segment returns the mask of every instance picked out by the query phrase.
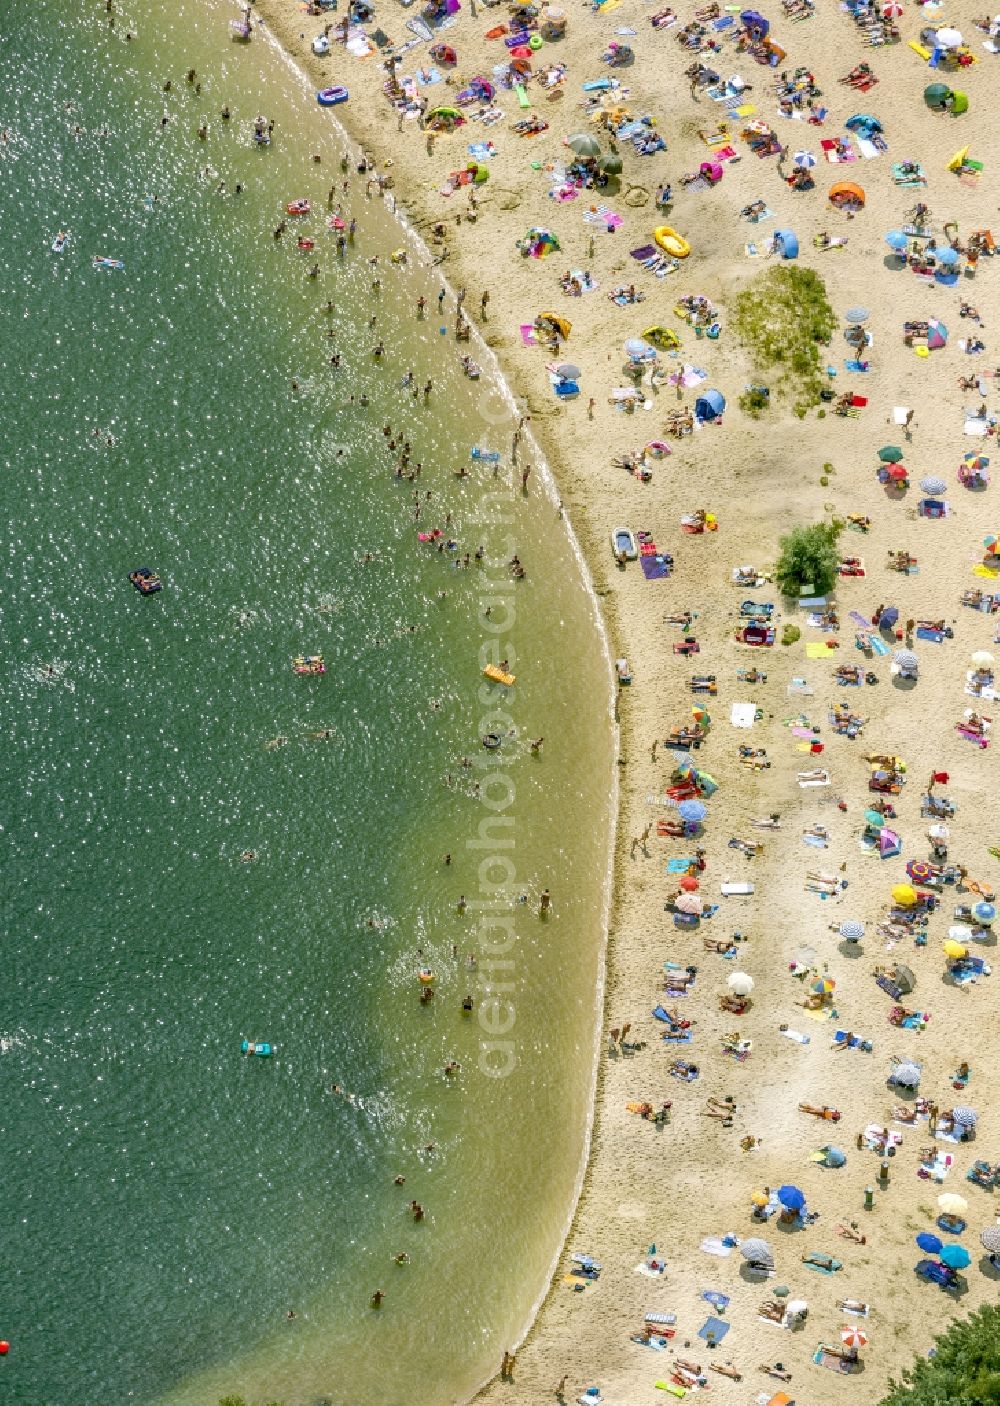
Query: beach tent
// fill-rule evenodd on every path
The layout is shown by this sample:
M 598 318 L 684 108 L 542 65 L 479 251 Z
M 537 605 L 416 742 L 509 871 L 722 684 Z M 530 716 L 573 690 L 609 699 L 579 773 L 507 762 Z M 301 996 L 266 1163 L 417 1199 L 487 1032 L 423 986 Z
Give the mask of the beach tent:
M 531 227 L 517 246 L 523 254 L 537 258 L 541 258 L 560 247 L 557 237 L 549 230 L 539 227 Z
M 863 207 L 866 199 L 864 190 L 859 186 L 850 182 L 839 182 L 830 187 L 828 194 L 829 200 L 835 205 L 845 205 L 855 203 Z
M 790 260 L 797 258 L 799 251 L 799 242 L 796 234 L 790 230 L 776 230 L 773 237 L 775 249 L 781 253 L 782 258 Z
M 881 133 L 883 129 L 881 121 L 877 118 L 868 114 L 854 114 L 846 121 L 845 126 L 848 130 L 855 131 L 866 136 L 875 133 Z
M 770 28 L 770 23 L 763 15 L 756 11 L 748 9 L 741 12 L 740 19 L 741 23 L 754 41 L 759 42 L 766 38 Z
M 536 329 L 542 329 L 548 325 L 564 339 L 568 339 L 572 329 L 572 324 L 564 317 L 554 312 L 548 311 L 538 313 L 534 324 Z
M 641 336 L 653 345 L 663 350 L 677 349 L 680 345 L 680 340 L 677 334 L 670 329 L 659 325 L 654 325 L 644 330 Z
M 948 328 L 937 319 L 929 319 L 928 328 L 927 345 L 928 349 L 940 349 L 946 345 L 948 336 Z
M 702 162 L 699 168 L 699 175 L 709 182 L 712 185 L 719 183 L 723 176 L 723 168 L 720 164 L 712 162 Z
M 719 418 L 724 412 L 726 405 L 725 399 L 721 392 L 715 389 L 708 389 L 696 399 L 694 410 L 696 419 L 703 422 L 712 422 Z

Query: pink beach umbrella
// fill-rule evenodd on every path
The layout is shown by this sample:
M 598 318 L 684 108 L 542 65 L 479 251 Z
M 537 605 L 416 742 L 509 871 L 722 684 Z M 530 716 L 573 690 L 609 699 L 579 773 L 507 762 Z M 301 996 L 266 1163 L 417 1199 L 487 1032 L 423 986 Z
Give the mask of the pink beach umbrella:
M 675 900 L 674 907 L 679 912 L 700 917 L 704 908 L 704 903 L 700 895 L 692 893 L 683 893 Z

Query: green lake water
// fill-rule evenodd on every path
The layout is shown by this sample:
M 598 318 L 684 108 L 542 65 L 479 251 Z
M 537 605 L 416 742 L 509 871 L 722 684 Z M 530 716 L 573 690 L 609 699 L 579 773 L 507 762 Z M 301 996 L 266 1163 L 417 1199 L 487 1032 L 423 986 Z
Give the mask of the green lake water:
M 359 241 L 339 260 L 323 215 L 344 143 L 270 44 L 233 45 L 222 3 L 119 3 L 113 32 L 101 4 L 16 0 L 4 7 L 0 48 L 4 141 L 0 150 L 0 459 L 3 505 L 0 575 L 0 880 L 3 890 L 0 1332 L 13 1346 L 0 1367 L 2 1399 L 20 1406 L 212 1406 L 226 1390 L 293 1405 L 458 1400 L 494 1368 L 546 1283 L 580 1168 L 593 1066 L 612 784 L 608 667 L 589 595 L 554 503 L 535 480 L 527 501 L 468 457 L 473 443 L 509 453 L 512 424 L 496 389 L 461 378 L 453 339 L 413 316 L 417 293 L 438 291 L 431 274 L 388 264 L 403 236 L 353 176 Z M 394 481 L 383 423 L 404 429 L 423 468 L 421 528 L 451 525 L 463 552 L 484 544 L 488 564 L 466 570 L 416 539 L 410 484 Z M 312 257 L 271 236 L 289 199 L 311 198 Z M 499 718 L 479 672 L 492 646 L 519 676 Z M 164 592 L 143 600 L 126 578 L 140 564 L 161 572 Z M 295 677 L 291 657 L 321 650 L 325 677 Z M 424 963 L 437 973 L 435 1001 L 420 1006 L 416 973 Z M 435 384 L 427 403 L 399 384 L 408 367 Z M 479 745 L 483 727 L 517 730 L 494 756 Z M 273 1041 L 273 1060 L 243 1058 L 241 1036 Z M 257 112 L 276 120 L 270 149 L 252 145 Z M 503 563 L 516 550 L 529 573 L 514 589 Z M 124 270 L 94 270 L 94 253 L 123 260 Z M 549 886 L 554 914 L 538 918 L 539 892 Z M 405 1211 L 412 1196 L 427 1208 L 421 1225 Z

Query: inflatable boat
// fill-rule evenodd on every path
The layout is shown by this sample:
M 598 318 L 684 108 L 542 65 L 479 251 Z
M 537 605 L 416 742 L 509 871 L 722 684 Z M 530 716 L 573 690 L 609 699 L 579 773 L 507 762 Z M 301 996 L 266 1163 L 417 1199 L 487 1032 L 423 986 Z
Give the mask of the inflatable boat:
M 325 674 L 326 670 L 322 655 L 301 655 L 295 657 L 292 662 L 293 671 L 299 675 L 320 675 Z
M 59 253 L 63 252 L 69 239 L 69 235 L 66 232 L 60 231 L 51 243 L 52 252 Z
M 123 270 L 125 266 L 122 260 L 112 258 L 108 256 L 94 256 L 92 260 L 92 266 L 96 269 Z
M 636 560 L 638 556 L 638 551 L 634 535 L 627 527 L 616 527 L 612 532 L 611 537 L 613 549 L 616 558 L 623 558 L 627 560 Z
M 654 242 L 669 255 L 676 258 L 681 259 L 688 257 L 692 249 L 687 241 L 672 228 L 668 226 L 659 226 L 654 231 Z
M 304 216 L 309 214 L 311 210 L 311 203 L 306 199 L 299 199 L 286 204 L 286 209 L 287 215 L 294 216 Z
M 341 85 L 334 85 L 317 92 L 317 101 L 322 106 L 332 106 L 346 102 L 350 96 L 347 88 Z
M 162 590 L 162 582 L 157 574 L 147 567 L 140 567 L 128 574 L 131 583 L 139 593 L 145 596 L 154 594 Z
M 248 1056 L 269 1057 L 273 1055 L 273 1047 L 270 1042 L 250 1041 L 244 1038 L 241 1042 L 241 1052 Z

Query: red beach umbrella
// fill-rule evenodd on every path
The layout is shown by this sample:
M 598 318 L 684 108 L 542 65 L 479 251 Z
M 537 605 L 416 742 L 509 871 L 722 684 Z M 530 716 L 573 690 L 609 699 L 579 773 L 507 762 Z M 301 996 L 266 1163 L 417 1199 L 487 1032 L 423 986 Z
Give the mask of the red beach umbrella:
M 894 481 L 902 481 L 907 479 L 908 475 L 908 469 L 901 463 L 896 463 L 888 466 L 886 471 L 890 479 Z
M 686 892 L 693 893 L 699 890 L 699 881 L 695 878 L 691 876 L 686 876 L 680 879 L 680 888 Z
M 881 12 L 883 17 L 889 19 L 893 19 L 902 16 L 904 12 L 903 5 L 897 0 L 887 0 L 882 6 Z

